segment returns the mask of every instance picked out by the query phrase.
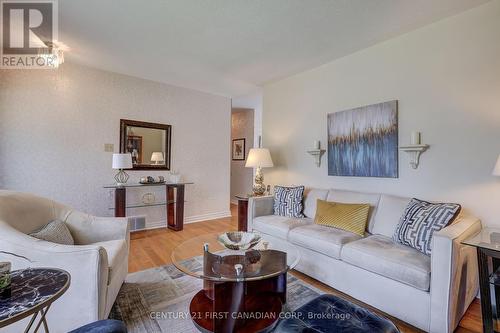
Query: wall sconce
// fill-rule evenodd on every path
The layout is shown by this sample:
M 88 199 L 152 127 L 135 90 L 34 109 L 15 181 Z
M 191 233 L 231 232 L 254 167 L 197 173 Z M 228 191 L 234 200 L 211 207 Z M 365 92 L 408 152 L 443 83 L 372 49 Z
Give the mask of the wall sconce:
M 421 154 L 427 150 L 430 146 L 426 144 L 421 144 L 421 133 L 414 131 L 411 135 L 411 145 L 405 146 L 401 146 L 398 148 L 402 151 L 407 152 L 410 156 L 410 160 L 409 165 L 414 169 L 418 169 Z
M 314 149 L 307 151 L 310 155 L 314 157 L 316 166 L 319 167 L 320 167 L 321 163 L 321 158 L 325 151 L 326 150 L 321 149 L 320 146 L 320 141 L 316 140 L 313 142 Z

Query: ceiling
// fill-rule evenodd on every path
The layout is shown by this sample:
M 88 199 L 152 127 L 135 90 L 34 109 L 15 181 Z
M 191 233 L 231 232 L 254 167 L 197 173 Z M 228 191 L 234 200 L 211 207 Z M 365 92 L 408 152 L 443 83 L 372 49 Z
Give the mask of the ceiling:
M 72 49 L 65 56 L 71 61 L 101 69 L 231 97 L 250 94 L 258 90 L 259 85 L 309 69 L 489 1 L 486 0 L 232 0 L 59 0 L 59 39 Z

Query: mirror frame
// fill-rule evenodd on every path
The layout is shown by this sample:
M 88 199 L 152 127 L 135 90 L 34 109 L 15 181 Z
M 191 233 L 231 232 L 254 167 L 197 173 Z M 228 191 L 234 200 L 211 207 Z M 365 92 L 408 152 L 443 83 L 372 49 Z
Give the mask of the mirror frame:
M 170 170 L 171 166 L 171 125 L 155 123 L 124 119 L 120 119 L 120 153 L 123 153 L 127 150 L 125 150 L 127 134 L 127 127 L 130 126 L 164 130 L 166 131 L 165 140 L 165 145 L 167 157 L 165 161 L 165 165 L 152 165 L 142 164 L 138 166 L 133 166 L 132 170 Z

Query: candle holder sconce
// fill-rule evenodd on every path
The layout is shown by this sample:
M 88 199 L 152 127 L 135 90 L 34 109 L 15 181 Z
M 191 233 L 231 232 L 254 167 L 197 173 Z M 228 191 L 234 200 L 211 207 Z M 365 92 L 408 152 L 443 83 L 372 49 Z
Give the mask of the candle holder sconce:
M 413 169 L 417 169 L 418 168 L 421 154 L 427 150 L 430 146 L 425 144 L 417 144 L 419 145 L 400 146 L 399 149 L 410 154 L 410 158 L 411 158 L 409 163 L 410 165 Z
M 325 150 L 320 148 L 321 144 L 322 143 L 318 140 L 315 140 L 313 144 L 314 148 L 306 152 L 310 154 L 310 155 L 314 157 L 315 163 L 317 167 L 320 167 L 321 163 L 321 158 L 322 156 L 325 152 Z
M 429 145 L 421 143 L 421 136 L 420 132 L 412 132 L 411 137 L 411 145 L 405 146 L 400 146 L 399 149 L 410 154 L 410 166 L 414 169 L 418 169 L 421 154 L 426 151 L 429 147 Z

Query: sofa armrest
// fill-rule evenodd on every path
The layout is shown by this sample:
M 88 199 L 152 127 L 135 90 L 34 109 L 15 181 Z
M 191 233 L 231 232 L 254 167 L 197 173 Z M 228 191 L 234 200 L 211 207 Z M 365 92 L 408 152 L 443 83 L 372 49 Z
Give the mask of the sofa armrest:
M 76 243 L 82 245 L 105 241 L 125 239 L 128 245 L 130 236 L 129 233 L 128 218 L 100 217 L 96 217 L 76 211 L 72 211 L 66 218 L 65 222 L 66 222 Z
M 272 196 L 260 196 L 258 197 L 250 197 L 248 207 L 248 230 L 252 232 L 253 219 L 260 216 L 272 215 L 273 211 L 274 197 Z
M 58 326 L 68 328 L 88 322 L 105 318 L 108 274 L 108 259 L 106 251 L 103 247 L 92 245 L 77 246 L 69 245 L 63 245 L 39 240 L 23 234 L 0 223 L 1 234 L 0 239 L 0 251 L 16 254 L 14 255 L 0 253 L 0 260 L 11 261 L 13 270 L 31 267 L 49 267 L 58 268 L 68 271 L 72 277 L 69 289 L 58 301 L 54 303 L 51 312 L 57 314 Z M 75 320 L 75 313 L 79 315 Z
M 481 221 L 473 216 L 459 216 L 455 223 L 433 234 L 431 262 L 431 284 L 430 288 L 431 298 L 430 317 L 430 332 L 453 332 L 465 311 L 478 292 L 478 280 L 476 252 L 474 248 L 461 244 L 462 241 L 478 233 L 481 229 Z

